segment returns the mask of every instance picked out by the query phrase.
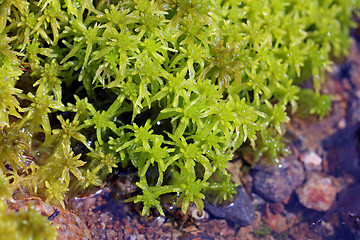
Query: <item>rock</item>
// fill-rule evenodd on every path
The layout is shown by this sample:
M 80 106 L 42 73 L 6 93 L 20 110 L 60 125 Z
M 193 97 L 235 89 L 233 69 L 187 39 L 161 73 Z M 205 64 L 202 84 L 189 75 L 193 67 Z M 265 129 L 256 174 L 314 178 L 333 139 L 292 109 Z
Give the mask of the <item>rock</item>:
M 320 171 L 322 168 L 322 158 L 316 153 L 312 151 L 305 153 L 302 158 L 302 160 L 304 164 L 306 170 L 308 171 L 312 170 L 316 170 Z
M 218 218 L 226 219 L 227 220 L 238 224 L 242 226 L 246 226 L 252 224 L 255 217 L 255 210 L 252 204 L 250 199 L 243 189 L 239 187 L 238 191 L 238 195 L 236 197 L 234 202 L 224 207 L 220 206 L 216 206 L 212 204 L 208 203 L 205 205 L 205 209 L 212 215 Z
M 276 202 L 283 201 L 290 196 L 295 189 L 300 186 L 304 179 L 304 170 L 302 164 L 298 160 L 289 158 L 282 161 L 282 167 L 276 169 L 272 171 L 268 171 L 260 170 L 255 172 L 254 179 L 254 186 L 256 191 L 265 198 L 272 201 Z
M 326 211 L 330 209 L 331 205 L 335 202 L 337 193 L 340 189 L 340 185 L 338 181 L 334 177 L 325 175 L 326 174 L 315 172 L 310 172 L 308 177 L 304 185 L 300 187 L 296 190 L 300 203 L 307 208 L 312 209 L 318 211 Z
M 265 219 L 266 226 L 270 227 L 274 232 L 279 233 L 286 231 L 295 224 L 299 222 L 299 220 L 294 213 L 289 212 L 285 211 L 285 209 L 281 212 L 275 213 L 277 212 L 273 212 L 270 208 L 272 207 L 268 204 L 267 203 L 265 210 L 266 221 Z
M 273 213 L 277 214 L 281 214 L 285 209 L 284 203 L 283 205 L 281 202 L 274 202 L 276 203 L 272 203 L 268 204 L 269 207 Z
M 190 216 L 198 222 L 200 221 L 204 222 L 208 221 L 209 217 L 209 214 L 205 211 L 203 209 L 202 214 L 203 215 L 199 215 L 199 212 L 196 206 L 192 206 L 189 210 L 190 214 Z

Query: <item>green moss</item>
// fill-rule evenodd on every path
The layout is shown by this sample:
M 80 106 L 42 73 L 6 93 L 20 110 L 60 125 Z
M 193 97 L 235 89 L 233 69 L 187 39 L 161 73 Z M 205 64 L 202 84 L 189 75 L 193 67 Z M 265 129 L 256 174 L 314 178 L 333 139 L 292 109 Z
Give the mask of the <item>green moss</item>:
M 260 225 L 259 228 L 254 231 L 254 233 L 255 237 L 259 238 L 263 238 L 270 234 L 272 232 L 272 228 L 267 226 L 264 220 L 262 220 Z
M 7 204 L 7 200 L 11 199 L 12 192 L 8 184 L 8 182 L 4 177 L 0 175 L 0 223 L 1 239 L 7 240 L 14 239 L 19 239 L 23 240 L 32 239 L 37 240 L 52 239 L 56 239 L 57 234 L 56 227 L 52 226 L 50 221 L 44 216 L 35 210 L 33 206 L 29 206 L 27 210 L 21 209 L 17 212 L 12 210 L 8 210 Z
M 0 131 L 1 174 L 10 180 L 12 190 L 21 189 L 27 194 L 45 197 L 48 202 L 63 205 L 67 194 L 75 188 L 101 184 L 102 180 L 118 166 L 125 167 L 132 165 L 138 169 L 138 185 L 143 193 L 130 199 L 144 204 L 143 215 L 147 215 L 152 207 L 163 213 L 159 198 L 165 194 L 178 194 L 184 212 L 194 202 L 201 211 L 206 193 L 217 194 L 218 199 L 229 199 L 237 187 L 231 182 L 225 165 L 239 147 L 249 146 L 254 149 L 257 160 L 265 159 L 272 160 L 285 151 L 281 138 L 285 131 L 284 123 L 290 120 L 289 112 L 314 113 L 324 116 L 330 107 L 329 97 L 321 95 L 321 83 L 333 57 L 339 57 L 347 52 L 350 43 L 349 28 L 355 26 L 351 20 L 352 10 L 359 6 L 359 2 L 347 0 L 311 1 L 237 1 L 225 0 L 203 1 L 152 1 L 138 0 L 130 1 L 88 0 L 16 1 L 2 0 L 0 4 Z M 313 75 L 314 90 L 300 90 L 298 83 Z

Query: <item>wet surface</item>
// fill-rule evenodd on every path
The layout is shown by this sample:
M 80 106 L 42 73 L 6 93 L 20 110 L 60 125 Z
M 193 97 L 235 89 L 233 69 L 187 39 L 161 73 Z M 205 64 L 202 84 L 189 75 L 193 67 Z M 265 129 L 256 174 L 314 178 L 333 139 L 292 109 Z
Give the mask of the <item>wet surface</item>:
M 341 224 L 351 232 L 354 239 L 360 239 L 360 200 L 359 196 L 360 190 L 360 184 L 358 183 L 348 188 L 339 194 L 339 199 L 334 205 L 318 222 L 328 220 L 336 214 L 339 214 L 341 222 Z M 347 235 L 351 236 L 350 234 Z
M 356 124 L 356 125 L 348 127 L 344 129 L 339 131 L 335 134 L 328 138 L 323 141 L 323 145 L 326 152 L 327 151 L 328 160 L 331 164 L 329 165 L 329 169 L 332 174 L 337 175 L 341 175 L 344 170 L 354 176 L 360 176 L 360 151 L 359 146 L 360 128 L 360 124 Z

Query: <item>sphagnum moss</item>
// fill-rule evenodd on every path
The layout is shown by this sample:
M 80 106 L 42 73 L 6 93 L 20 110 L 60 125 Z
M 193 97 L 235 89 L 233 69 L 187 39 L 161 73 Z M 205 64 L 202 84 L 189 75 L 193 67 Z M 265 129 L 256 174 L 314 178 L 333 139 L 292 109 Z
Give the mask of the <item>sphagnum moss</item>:
M 159 198 L 165 194 L 178 194 L 184 212 L 194 202 L 201 211 L 206 192 L 218 189 L 218 199 L 230 198 L 236 189 L 226 170 L 226 164 L 240 146 L 248 145 L 260 151 L 256 156 L 275 159 L 283 150 L 280 137 L 284 132 L 283 124 L 289 120 L 288 111 L 296 112 L 299 102 L 302 115 L 308 111 L 324 116 L 330 108 L 329 96 L 320 95 L 320 85 L 333 57 L 339 57 L 347 52 L 350 43 L 349 28 L 355 26 L 351 19 L 352 11 L 359 6 L 359 1 L 345 0 L 314 1 L 310 0 L 227 1 L 223 0 L 181 1 L 171 0 L 157 1 L 135 0 L 124 1 L 100 0 L 64 0 L 18 1 L 0 0 L 0 102 L 1 176 L 6 176 L 12 191 L 19 189 L 30 195 L 44 196 L 49 202 L 61 205 L 73 185 L 82 186 L 100 185 L 105 176 L 116 166 L 132 165 L 138 169 L 140 195 L 130 199 L 144 204 L 142 214 L 147 215 L 152 207 L 163 213 Z M 313 75 L 314 90 L 301 90 L 297 84 Z

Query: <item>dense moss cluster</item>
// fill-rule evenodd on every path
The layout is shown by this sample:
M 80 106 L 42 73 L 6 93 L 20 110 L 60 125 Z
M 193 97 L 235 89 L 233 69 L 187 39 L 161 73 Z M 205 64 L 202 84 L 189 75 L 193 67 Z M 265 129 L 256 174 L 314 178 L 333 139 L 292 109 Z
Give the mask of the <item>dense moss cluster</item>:
M 304 1 L 287 0 L 247 1 L 217 0 L 166 0 L 160 1 L 132 0 L 119 1 L 105 0 L 42 0 L 38 1 L 0 0 L 0 156 L 2 161 L 0 174 L 6 177 L 13 191 L 20 190 L 28 194 L 46 197 L 48 202 L 63 205 L 66 195 L 72 187 L 100 185 L 104 177 L 116 167 L 132 165 L 138 169 L 138 185 L 143 192 L 131 200 L 144 203 L 143 214 L 148 214 L 151 207 L 163 213 L 158 197 L 169 193 L 178 195 L 184 212 L 192 201 L 202 210 L 205 193 L 216 191 L 219 198 L 227 200 L 236 190 L 226 170 L 226 164 L 241 145 L 249 145 L 259 152 L 258 157 L 269 153 L 273 158 L 282 151 L 280 137 L 284 132 L 283 124 L 289 120 L 288 113 L 297 111 L 299 96 L 318 101 L 307 101 L 312 112 L 324 115 L 330 107 L 329 97 L 320 95 L 320 84 L 332 58 L 345 54 L 349 46 L 349 27 L 353 26 L 350 15 L 359 2 L 350 0 Z M 299 90 L 298 83 L 313 75 L 314 90 Z

